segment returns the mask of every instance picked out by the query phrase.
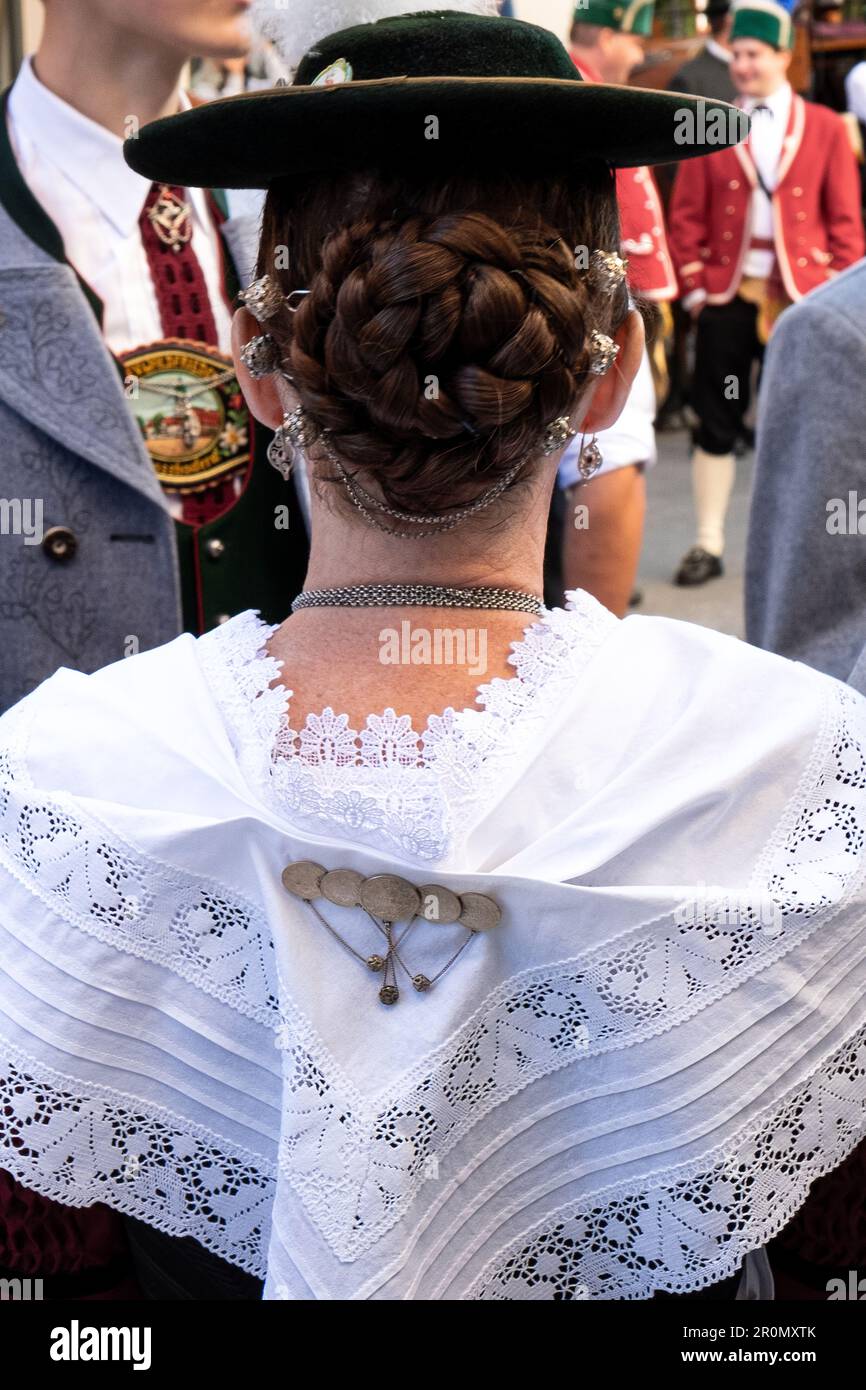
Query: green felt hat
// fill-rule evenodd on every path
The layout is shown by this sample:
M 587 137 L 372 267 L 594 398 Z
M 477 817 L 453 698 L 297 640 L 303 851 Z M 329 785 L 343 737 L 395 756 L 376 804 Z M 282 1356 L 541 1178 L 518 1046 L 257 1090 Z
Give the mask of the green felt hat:
M 655 0 L 583 0 L 583 4 L 578 0 L 573 15 L 573 23 L 585 23 L 646 36 L 651 35 Z
M 549 30 L 516 20 L 451 11 L 426 11 L 347 28 L 323 38 L 301 58 L 292 84 L 217 100 L 146 125 L 123 146 L 128 165 L 150 179 L 189 187 L 262 188 L 293 175 L 375 166 L 404 168 L 422 174 L 429 169 L 486 171 L 498 168 L 520 173 L 561 172 L 583 160 L 597 158 L 617 167 L 661 163 L 705 154 L 745 138 L 749 118 L 729 104 L 676 93 L 584 82 L 560 41 Z
M 734 7 L 729 43 L 739 38 L 758 39 L 777 49 L 789 49 L 793 47 L 794 31 L 791 15 L 781 6 L 770 0 L 746 0 Z

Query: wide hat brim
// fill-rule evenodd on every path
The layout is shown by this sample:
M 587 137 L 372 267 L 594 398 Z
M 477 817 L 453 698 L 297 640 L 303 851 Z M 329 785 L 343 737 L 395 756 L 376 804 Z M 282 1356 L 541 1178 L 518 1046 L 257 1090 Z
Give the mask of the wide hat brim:
M 735 106 L 701 97 L 613 85 L 534 78 L 429 78 L 393 78 L 305 87 L 285 86 L 221 99 L 148 124 L 123 146 L 129 167 L 152 180 L 192 187 L 263 188 L 290 176 L 368 166 L 409 168 L 419 173 L 443 165 L 458 168 L 560 171 L 588 159 L 600 159 L 616 167 L 659 164 L 704 155 L 739 142 L 749 131 L 748 117 Z M 424 136 L 431 113 L 438 118 L 437 139 Z
M 351 27 L 326 36 L 300 59 L 294 83 L 214 101 L 149 124 L 123 146 L 128 165 L 149 179 L 184 186 L 263 188 L 292 176 L 388 166 L 423 174 L 434 169 L 509 170 L 518 173 L 562 171 L 591 158 L 621 167 L 662 163 L 705 154 L 739 141 L 748 133 L 748 117 L 733 106 L 701 97 L 583 81 L 565 48 L 550 31 L 523 21 L 449 11 L 428 11 Z M 328 83 L 328 74 L 349 78 Z

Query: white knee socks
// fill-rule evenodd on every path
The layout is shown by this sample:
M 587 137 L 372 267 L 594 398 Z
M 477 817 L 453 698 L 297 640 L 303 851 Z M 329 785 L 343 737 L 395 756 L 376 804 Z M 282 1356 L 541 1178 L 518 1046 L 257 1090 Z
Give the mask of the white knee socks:
M 697 544 L 715 556 L 721 556 L 724 548 L 724 527 L 728 503 L 735 479 L 735 459 L 733 454 L 713 455 L 696 446 L 692 456 L 692 474 L 694 501 L 697 519 Z

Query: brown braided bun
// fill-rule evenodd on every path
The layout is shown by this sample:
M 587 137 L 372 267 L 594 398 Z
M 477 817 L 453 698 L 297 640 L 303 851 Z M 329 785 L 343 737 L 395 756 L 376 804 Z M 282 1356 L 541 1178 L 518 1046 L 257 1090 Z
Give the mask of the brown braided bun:
M 462 177 L 416 186 L 383 174 L 349 175 L 296 190 L 272 189 L 266 205 L 258 271 L 275 277 L 284 289 L 309 288 L 294 314 L 287 309 L 268 322 L 304 407 L 346 467 L 377 483 L 386 503 L 414 513 L 438 512 L 468 503 L 520 462 L 537 459 L 543 430 L 552 420 L 571 411 L 589 379 L 588 337 L 594 328 L 613 333 L 628 311 L 624 285 L 612 296 L 590 289 L 577 248 L 618 249 L 619 234 L 613 183 L 607 170 L 593 165 L 583 173 L 546 186 L 505 177 L 489 183 Z

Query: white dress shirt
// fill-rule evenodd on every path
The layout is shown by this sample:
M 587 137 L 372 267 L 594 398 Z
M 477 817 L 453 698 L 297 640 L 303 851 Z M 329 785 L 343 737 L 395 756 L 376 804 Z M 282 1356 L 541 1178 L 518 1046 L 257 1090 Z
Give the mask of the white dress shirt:
M 51 92 L 37 77 L 30 58 L 25 59 L 12 87 L 7 106 L 10 139 L 23 178 L 61 234 L 68 260 L 104 303 L 103 335 L 110 350 L 120 352 L 164 338 L 158 306 L 138 224 L 151 182 L 129 168 L 122 157 L 122 140 Z M 193 245 L 205 278 L 222 351 L 229 352 L 231 313 L 223 294 L 218 236 L 202 189 L 187 189 L 185 195 L 192 208 Z M 178 90 L 178 108 L 187 110 L 191 104 L 184 91 Z
M 750 116 L 759 104 L 769 109 L 752 115 L 749 145 L 754 162 L 765 185 L 772 191 L 775 187 L 777 172 L 789 119 L 793 94 L 790 84 L 785 81 L 771 96 L 742 98 L 739 104 Z M 771 201 L 759 185 L 752 193 L 752 238 L 764 238 L 772 240 L 774 235 L 774 219 Z M 766 277 L 771 273 L 775 253 L 767 250 L 751 250 L 746 253 L 742 273 L 747 276 Z

